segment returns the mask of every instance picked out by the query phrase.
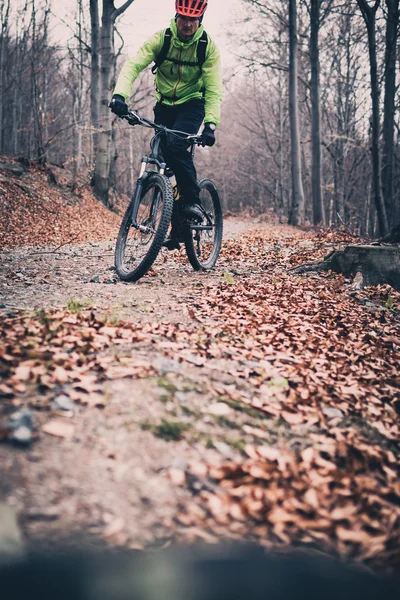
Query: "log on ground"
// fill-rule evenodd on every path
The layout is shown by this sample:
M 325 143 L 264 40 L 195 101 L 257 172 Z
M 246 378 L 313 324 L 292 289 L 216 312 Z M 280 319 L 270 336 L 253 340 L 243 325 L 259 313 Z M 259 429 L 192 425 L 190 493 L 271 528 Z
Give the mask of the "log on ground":
M 377 245 L 349 245 L 343 250 L 335 251 L 326 256 L 322 262 L 306 263 L 290 271 L 296 274 L 301 274 L 312 271 L 323 271 L 332 270 L 338 273 L 342 273 L 347 278 L 354 278 L 357 274 L 358 287 L 372 286 L 382 284 L 388 284 L 400 291 L 400 247 L 395 246 Z

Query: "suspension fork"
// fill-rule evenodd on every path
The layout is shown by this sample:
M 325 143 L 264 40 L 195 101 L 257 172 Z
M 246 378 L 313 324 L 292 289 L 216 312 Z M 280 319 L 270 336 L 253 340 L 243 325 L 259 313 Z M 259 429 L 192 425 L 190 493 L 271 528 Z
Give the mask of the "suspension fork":
M 146 171 L 146 167 L 148 162 L 148 159 L 145 155 L 142 159 L 140 173 L 132 200 L 131 225 L 136 229 L 143 230 L 148 229 L 137 223 L 137 216 L 144 183 L 147 179 L 149 175 Z

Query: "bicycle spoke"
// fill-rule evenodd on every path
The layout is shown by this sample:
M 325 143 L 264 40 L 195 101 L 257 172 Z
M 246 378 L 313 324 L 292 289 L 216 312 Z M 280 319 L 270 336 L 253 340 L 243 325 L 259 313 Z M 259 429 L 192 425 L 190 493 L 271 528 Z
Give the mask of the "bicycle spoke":
M 127 212 L 121 225 L 120 233 L 117 242 L 115 258 L 117 272 L 121 278 L 133 282 L 146 273 L 155 260 L 163 242 L 171 217 L 173 199 L 169 181 L 161 175 L 155 173 L 148 176 L 143 186 L 134 226 L 131 222 L 131 207 Z

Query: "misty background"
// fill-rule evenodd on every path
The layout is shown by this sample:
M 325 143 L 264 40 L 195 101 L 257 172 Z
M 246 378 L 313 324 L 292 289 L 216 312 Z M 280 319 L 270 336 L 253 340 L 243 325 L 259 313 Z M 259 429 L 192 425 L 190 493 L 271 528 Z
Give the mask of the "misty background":
M 220 49 L 223 64 L 224 94 L 221 123 L 217 130 L 217 145 L 196 152 L 199 177 L 211 176 L 218 185 L 226 213 L 243 211 L 269 220 L 295 224 L 314 223 L 347 228 L 362 235 L 385 234 L 400 221 L 398 184 L 400 152 L 399 141 L 398 46 L 399 0 L 211 0 L 203 24 Z M 117 210 L 121 200 L 132 193 L 142 154 L 146 151 L 150 133 L 111 116 L 106 105 L 123 62 L 154 32 L 167 27 L 174 14 L 174 0 L 132 0 L 127 2 L 72 0 L 60 3 L 49 0 L 0 0 L 1 29 L 0 48 L 0 89 L 0 153 L 34 159 L 45 165 L 58 164 L 71 171 L 75 189 L 91 181 L 101 202 Z M 134 85 L 129 105 L 151 118 L 154 98 L 153 76 L 148 68 Z M 111 51 L 108 56 L 101 46 L 105 31 L 109 32 Z M 106 148 L 107 160 L 100 166 L 98 147 Z M 110 23 L 104 20 L 110 9 Z

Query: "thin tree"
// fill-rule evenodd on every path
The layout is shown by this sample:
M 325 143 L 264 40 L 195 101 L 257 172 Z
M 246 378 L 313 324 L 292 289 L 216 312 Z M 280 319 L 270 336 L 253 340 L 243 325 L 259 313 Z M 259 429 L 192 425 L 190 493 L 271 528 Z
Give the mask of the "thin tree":
M 96 155 L 98 144 L 98 134 L 100 103 L 100 70 L 99 47 L 99 36 L 100 32 L 99 15 L 98 0 L 90 0 L 91 37 L 91 87 L 90 91 L 91 107 L 91 125 L 93 133 L 92 138 L 92 151 L 94 156 Z
M 302 179 L 300 140 L 298 98 L 298 69 L 297 50 L 298 46 L 297 31 L 297 11 L 296 0 L 289 0 L 289 101 L 290 123 L 291 145 L 292 175 L 292 205 L 289 219 L 289 223 L 293 225 L 300 225 L 304 223 L 305 213 L 305 203 Z
M 2 1 L 0 5 L 1 30 L 0 33 L 0 152 L 4 152 L 3 125 L 3 112 L 4 90 L 4 77 L 6 58 L 7 47 L 9 32 L 10 0 L 6 2 Z
M 320 112 L 320 79 L 319 46 L 320 10 L 321 0 L 311 0 L 310 11 L 310 22 L 311 26 L 309 47 L 310 51 L 311 79 L 311 132 L 312 154 L 312 188 L 313 220 L 314 224 L 325 223 L 325 218 L 322 191 L 321 176 L 321 138 L 320 125 L 321 121 Z
M 98 148 L 96 154 L 96 159 L 94 185 L 96 196 L 108 207 L 108 203 L 110 160 L 111 134 L 111 115 L 108 105 L 110 100 L 111 90 L 111 85 L 114 69 L 114 38 L 113 40 L 114 27 L 116 19 L 127 10 L 134 0 L 127 0 L 121 7 L 117 9 L 114 4 L 114 0 L 103 0 L 102 9 L 101 41 L 100 46 L 101 66 L 100 89 L 100 118 Z
M 380 4 L 380 0 L 375 0 L 374 5 L 370 7 L 367 0 L 356 0 L 365 22 L 368 36 L 368 43 L 370 66 L 370 77 L 372 108 L 372 141 L 371 148 L 372 160 L 373 180 L 375 203 L 380 235 L 387 235 L 388 231 L 388 225 L 385 205 L 382 192 L 381 162 L 379 146 L 380 130 L 380 112 L 379 99 L 380 95 L 379 88 L 377 68 L 376 25 L 376 14 Z
M 394 151 L 394 128 L 395 106 L 396 80 L 396 54 L 398 34 L 399 18 L 399 0 L 386 0 L 387 11 L 386 24 L 385 63 L 384 98 L 383 136 L 382 167 L 382 189 L 389 227 L 394 226 L 395 213 L 394 198 L 394 175 L 393 171 Z

